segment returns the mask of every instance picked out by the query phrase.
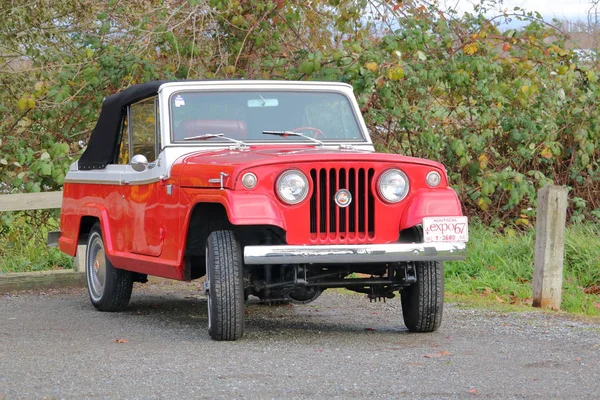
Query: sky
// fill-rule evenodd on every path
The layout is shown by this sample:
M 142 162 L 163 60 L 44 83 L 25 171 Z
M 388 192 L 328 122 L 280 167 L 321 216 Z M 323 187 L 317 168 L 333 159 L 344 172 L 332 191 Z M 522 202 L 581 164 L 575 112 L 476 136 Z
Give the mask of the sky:
M 592 0 L 504 0 L 501 9 L 511 11 L 516 7 L 521 7 L 529 11 L 538 11 L 545 19 L 550 20 L 555 17 L 561 20 L 567 19 L 574 22 L 578 20 L 587 21 L 588 12 L 592 6 Z M 456 6 L 459 10 L 466 11 L 472 9 L 473 0 L 441 0 L 449 6 Z M 597 11 L 600 12 L 600 7 Z

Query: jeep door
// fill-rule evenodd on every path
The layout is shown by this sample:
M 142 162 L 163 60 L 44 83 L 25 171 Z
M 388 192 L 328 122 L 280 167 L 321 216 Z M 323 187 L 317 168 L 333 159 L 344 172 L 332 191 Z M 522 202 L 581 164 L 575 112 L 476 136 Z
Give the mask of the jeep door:
M 129 159 L 130 163 L 133 157 L 137 155 L 144 156 L 147 162 L 138 165 L 142 170 L 135 170 L 130 164 L 124 173 L 122 181 L 124 185 L 123 196 L 126 202 L 127 218 L 127 237 L 130 244 L 130 251 L 134 253 L 158 257 L 162 252 L 165 233 L 163 215 L 165 196 L 165 188 L 161 184 L 159 162 L 157 158 L 160 147 L 158 101 L 155 97 L 141 101 L 130 106 L 127 114 Z

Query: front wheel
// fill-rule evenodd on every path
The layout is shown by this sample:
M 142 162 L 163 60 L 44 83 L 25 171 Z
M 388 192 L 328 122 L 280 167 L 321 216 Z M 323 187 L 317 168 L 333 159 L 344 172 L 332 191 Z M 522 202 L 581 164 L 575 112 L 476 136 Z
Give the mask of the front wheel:
M 206 252 L 206 268 L 207 274 L 206 285 L 208 297 L 208 316 L 209 334 L 212 339 L 220 341 L 232 341 L 240 339 L 243 335 L 244 331 L 245 296 L 242 271 L 243 265 L 240 245 L 232 231 L 223 230 L 212 232 L 207 239 Z
M 443 264 L 440 262 L 415 262 L 417 282 L 406 288 L 402 289 L 401 294 L 401 299 L 404 322 L 406 326 L 410 331 L 417 332 L 432 332 L 438 329 L 441 324 L 442 318 L 444 295 L 444 287 Z
M 103 240 L 102 232 L 99 224 L 95 224 L 90 231 L 88 238 L 85 261 L 86 279 L 89 296 L 92 303 L 97 310 L 110 312 L 123 310 L 129 303 L 132 291 L 133 281 L 133 274 L 129 271 L 118 269 L 114 267 L 106 255 Z

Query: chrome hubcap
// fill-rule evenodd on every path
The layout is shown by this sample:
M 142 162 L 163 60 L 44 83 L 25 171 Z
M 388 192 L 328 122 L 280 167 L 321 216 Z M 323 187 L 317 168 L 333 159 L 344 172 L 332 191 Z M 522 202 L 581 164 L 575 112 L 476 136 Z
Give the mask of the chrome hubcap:
M 89 243 L 88 255 L 86 264 L 88 287 L 91 296 L 94 301 L 99 301 L 103 295 L 106 278 L 106 257 L 101 237 L 96 233 L 94 233 Z

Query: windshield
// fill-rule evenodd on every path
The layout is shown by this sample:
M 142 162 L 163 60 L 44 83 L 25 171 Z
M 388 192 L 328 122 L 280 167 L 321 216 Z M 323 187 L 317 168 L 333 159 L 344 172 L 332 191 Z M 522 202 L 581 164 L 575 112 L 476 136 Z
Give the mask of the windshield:
M 174 141 L 181 142 L 188 138 L 209 134 L 222 134 L 231 138 L 246 141 L 271 142 L 290 141 L 305 141 L 305 139 L 290 135 L 269 135 L 262 132 L 287 131 L 299 133 L 325 142 L 360 141 L 364 140 L 349 100 L 343 94 L 331 92 L 262 91 L 193 92 L 178 92 L 172 95 L 170 101 L 172 137 Z M 225 139 L 215 138 L 210 141 L 222 141 Z

